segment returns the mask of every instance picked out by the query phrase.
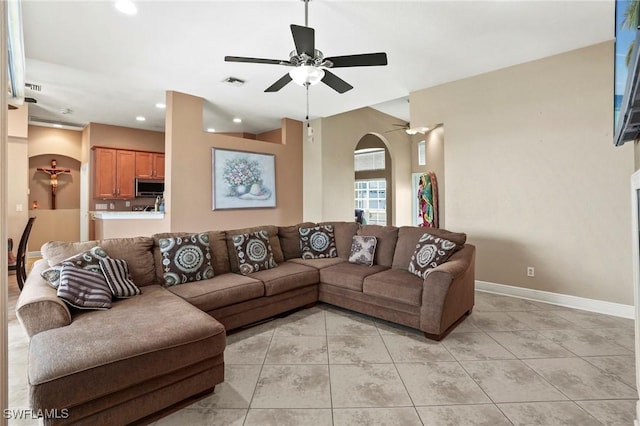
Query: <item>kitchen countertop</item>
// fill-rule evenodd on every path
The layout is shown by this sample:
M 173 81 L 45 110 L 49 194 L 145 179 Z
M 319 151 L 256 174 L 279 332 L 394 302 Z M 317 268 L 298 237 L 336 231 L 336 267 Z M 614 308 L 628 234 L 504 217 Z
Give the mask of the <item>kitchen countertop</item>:
M 94 219 L 111 220 L 138 219 L 164 219 L 164 212 L 157 212 L 153 211 L 149 212 L 141 211 L 94 211 L 92 215 Z

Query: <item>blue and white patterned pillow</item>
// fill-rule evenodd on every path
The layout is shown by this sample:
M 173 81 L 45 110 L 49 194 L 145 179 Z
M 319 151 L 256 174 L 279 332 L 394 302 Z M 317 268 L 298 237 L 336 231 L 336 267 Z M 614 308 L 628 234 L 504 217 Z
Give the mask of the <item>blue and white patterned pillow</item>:
M 266 231 L 262 230 L 256 232 L 234 235 L 232 239 L 237 255 L 240 273 L 246 275 L 259 271 L 278 267 L 274 259 L 272 247 L 269 240 L 269 235 Z
M 213 278 L 214 274 L 213 268 L 211 264 L 211 258 L 208 233 L 200 233 L 184 236 L 179 236 L 167 238 L 161 238 L 159 241 L 159 247 L 162 255 L 163 275 L 165 281 L 164 286 L 170 286 Z
M 45 270 L 40 275 L 47 280 L 52 287 L 58 288 L 60 280 L 60 273 L 63 266 L 69 265 L 97 273 L 102 274 L 99 264 L 99 260 L 109 257 L 103 247 L 97 246 L 83 252 L 68 258 L 57 264 Z
M 307 228 L 300 228 L 299 231 L 300 237 L 301 257 L 304 259 L 311 259 L 330 258 L 337 257 L 337 250 L 335 240 L 334 230 L 332 225 L 318 225 L 318 226 Z
M 363 236 L 357 235 L 353 237 L 350 255 L 348 261 L 351 263 L 362 264 L 372 266 L 374 262 L 374 259 L 377 242 L 377 238 L 374 236 Z
M 425 233 L 419 240 L 415 251 L 410 260 L 408 271 L 424 279 L 431 270 L 446 261 L 454 253 L 456 246 L 454 242 Z

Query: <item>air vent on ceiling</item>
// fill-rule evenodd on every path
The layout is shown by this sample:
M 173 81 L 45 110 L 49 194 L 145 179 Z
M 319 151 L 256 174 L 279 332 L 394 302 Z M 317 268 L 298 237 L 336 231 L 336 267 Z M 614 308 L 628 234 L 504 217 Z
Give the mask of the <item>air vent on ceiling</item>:
M 25 83 L 25 87 L 29 89 L 37 92 L 41 92 L 42 88 L 42 86 L 38 84 L 30 83 Z
M 222 81 L 225 83 L 231 84 L 237 86 L 241 86 L 245 84 L 245 80 L 244 80 L 234 77 L 231 76 L 226 78 Z

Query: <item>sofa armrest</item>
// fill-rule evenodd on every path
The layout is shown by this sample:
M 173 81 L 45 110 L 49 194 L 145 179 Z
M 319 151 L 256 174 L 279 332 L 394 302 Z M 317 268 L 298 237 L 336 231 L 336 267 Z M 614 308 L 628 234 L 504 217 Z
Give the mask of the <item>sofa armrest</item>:
M 46 330 L 65 326 L 71 324 L 71 314 L 67 304 L 57 297 L 57 292 L 45 279 L 41 277 L 40 273 L 49 267 L 47 261 L 43 259 L 36 262 L 28 275 L 23 289 L 16 304 L 16 315 L 29 337 Z
M 440 335 L 445 331 L 466 312 L 472 309 L 474 302 L 475 278 L 475 246 L 466 243 L 463 248 L 457 252 L 446 262 L 431 270 L 424 280 L 421 311 L 420 326 L 422 330 L 429 334 Z

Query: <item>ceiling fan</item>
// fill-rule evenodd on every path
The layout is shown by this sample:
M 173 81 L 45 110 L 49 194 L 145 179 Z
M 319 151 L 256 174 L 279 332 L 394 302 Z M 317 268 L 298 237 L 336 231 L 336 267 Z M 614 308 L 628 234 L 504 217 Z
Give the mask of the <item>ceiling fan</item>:
M 391 125 L 397 127 L 397 128 L 385 131 L 385 133 L 389 133 L 401 130 L 403 130 L 409 135 L 414 135 L 418 133 L 425 134 L 431 129 L 428 126 L 411 127 L 411 123 L 407 122 L 403 124 L 397 124 L 395 123 Z
M 323 53 L 315 48 L 315 29 L 308 27 L 308 0 L 303 0 L 305 4 L 305 26 L 290 25 L 296 49 L 289 53 L 289 60 L 268 59 L 231 56 L 225 56 L 225 62 L 240 62 L 281 65 L 293 67 L 290 71 L 265 90 L 265 92 L 277 92 L 293 80 L 298 84 L 306 87 L 317 84 L 321 81 L 339 93 L 345 93 L 354 87 L 328 70 L 334 68 L 369 66 L 380 66 L 387 65 L 387 57 L 385 52 L 329 57 L 324 57 Z

